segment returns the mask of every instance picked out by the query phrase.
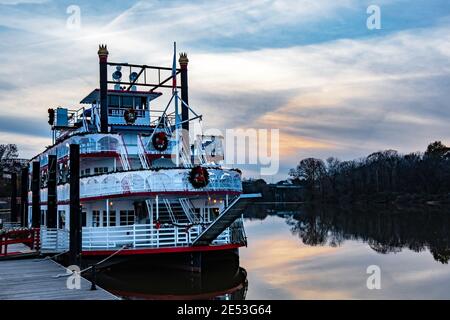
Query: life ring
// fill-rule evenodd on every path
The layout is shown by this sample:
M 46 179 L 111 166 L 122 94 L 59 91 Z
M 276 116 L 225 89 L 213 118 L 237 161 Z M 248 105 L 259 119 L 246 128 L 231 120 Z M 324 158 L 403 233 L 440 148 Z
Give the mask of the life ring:
M 155 133 L 152 138 L 152 143 L 154 148 L 159 151 L 164 151 L 167 149 L 168 145 L 168 140 L 167 136 L 165 132 L 160 131 L 160 132 Z
M 124 118 L 127 124 L 133 124 L 136 120 L 136 111 L 134 109 L 130 108 L 131 109 L 126 110 L 124 114 Z
M 191 169 L 189 176 L 189 181 L 195 189 L 206 187 L 208 185 L 209 181 L 209 175 L 208 170 L 200 166 L 197 166 Z

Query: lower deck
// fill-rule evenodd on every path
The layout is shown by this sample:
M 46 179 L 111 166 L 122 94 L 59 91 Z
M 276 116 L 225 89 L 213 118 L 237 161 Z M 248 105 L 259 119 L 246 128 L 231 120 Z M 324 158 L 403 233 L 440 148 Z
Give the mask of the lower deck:
M 121 227 L 82 227 L 82 251 L 83 255 L 100 255 L 114 252 L 120 250 L 117 254 L 123 255 L 128 254 L 140 254 L 205 251 L 214 250 L 221 250 L 237 248 L 245 245 L 245 236 L 243 232 L 242 220 L 238 219 L 220 235 L 208 246 L 199 246 L 193 247 L 193 242 L 205 228 L 200 225 L 183 227 L 171 226 L 159 227 L 155 224 L 138 224 Z M 54 253 L 67 251 L 69 248 L 69 231 L 61 229 L 55 229 L 42 226 L 40 231 L 41 233 L 41 253 Z
M 193 247 L 194 242 L 204 230 L 218 218 L 220 213 L 236 198 L 226 195 L 217 195 L 213 196 L 194 196 L 189 198 L 169 197 L 138 198 L 140 197 L 99 200 L 82 203 L 82 249 L 84 255 L 92 255 L 113 252 L 120 250 L 119 254 L 146 254 L 168 252 L 181 252 L 198 251 L 200 247 Z M 41 251 L 45 253 L 55 253 L 69 250 L 69 205 L 58 205 L 58 213 L 56 221 L 56 227 L 50 227 L 46 224 L 48 220 L 46 206 L 41 204 Z M 246 241 L 242 218 L 238 218 L 228 226 L 210 244 L 211 249 L 204 246 L 203 250 L 210 250 L 231 249 L 245 245 Z M 231 246 L 222 248 L 220 246 Z
M 219 212 L 235 199 L 239 195 L 232 195 L 225 194 L 217 195 L 188 196 L 184 197 L 165 195 L 167 196 L 138 197 L 109 198 L 102 200 L 85 201 L 81 203 L 82 211 L 82 227 L 105 227 L 128 226 L 136 224 L 150 224 L 157 223 L 161 224 L 178 225 L 206 224 L 211 222 L 218 216 Z M 59 229 L 66 230 L 70 230 L 70 204 L 58 203 L 57 207 L 56 226 L 51 226 Z M 41 211 L 40 221 L 42 226 L 48 226 L 47 205 L 41 203 L 40 207 Z M 32 216 L 32 207 L 29 205 L 28 222 L 31 226 Z

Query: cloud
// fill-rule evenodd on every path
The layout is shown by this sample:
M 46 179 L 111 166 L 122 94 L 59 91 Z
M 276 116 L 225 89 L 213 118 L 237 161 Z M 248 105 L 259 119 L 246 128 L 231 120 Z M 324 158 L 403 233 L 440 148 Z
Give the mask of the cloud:
M 28 4 L 40 4 L 48 2 L 48 0 L 0 0 L 0 5 L 11 5 Z
M 450 134 L 447 123 L 450 116 L 448 107 L 448 87 L 450 80 L 448 25 L 444 25 L 430 30 L 417 30 L 397 33 L 386 37 L 373 39 L 341 40 L 318 45 L 228 53 L 200 54 L 191 59 L 191 74 L 192 102 L 199 105 L 219 105 L 218 112 L 212 106 L 205 112 L 207 121 L 211 115 L 213 122 L 230 127 L 237 126 L 280 128 L 280 146 L 282 160 L 280 178 L 302 158 L 311 156 L 323 158 L 335 156 L 345 159 L 361 157 L 378 150 L 392 148 L 406 153 L 425 149 L 428 143 L 435 140 L 450 142 Z M 260 95 L 260 88 L 271 88 L 270 94 Z M 221 93 L 216 100 L 208 91 Z M 260 108 L 264 104 L 269 108 Z
M 107 43 L 112 61 L 170 65 L 172 40 L 177 40 L 178 48 L 189 53 L 190 104 L 204 115 L 206 127 L 231 128 L 241 127 L 260 128 L 280 128 L 282 158 L 280 178 L 303 156 L 327 157 L 335 155 L 345 159 L 362 156 L 379 149 L 394 148 L 404 152 L 423 150 L 428 142 L 439 139 L 450 143 L 447 123 L 450 115 L 448 106 L 450 74 L 450 44 L 449 21 L 445 19 L 431 27 L 389 33 L 374 33 L 375 37 L 350 39 L 345 32 L 337 40 L 305 45 L 286 45 L 280 48 L 269 46 L 258 50 L 240 46 L 239 38 L 262 36 L 269 28 L 273 37 L 282 36 L 282 26 L 294 26 L 299 33 L 322 21 L 339 23 L 341 12 L 359 12 L 361 4 L 351 1 L 269 1 L 261 0 L 244 2 L 230 1 L 167 2 L 153 1 L 132 3 L 123 1 L 110 6 L 106 15 L 93 4 L 81 1 L 82 30 L 70 31 L 65 28 L 65 5 L 42 4 L 42 9 L 32 9 L 28 6 L 7 6 L 0 31 L 0 77 L 5 80 L 0 85 L 1 98 L 0 105 L 5 119 L 18 119 L 25 113 L 34 117 L 25 119 L 26 125 L 35 128 L 17 129 L 17 134 L 47 136 L 46 109 L 60 105 L 74 109 L 83 96 L 97 86 L 98 68 L 96 52 L 99 43 Z M 213 39 L 236 43 L 234 49 L 203 46 Z M 11 134 L 15 126 L 4 120 L 0 131 Z M 314 34 L 319 38 L 328 29 L 317 29 Z M 42 145 L 34 144 L 34 153 L 42 149 Z M 154 105 L 162 105 L 167 101 L 163 98 Z M 399 1 L 386 1 L 386 5 Z
M 43 119 L 38 118 L 38 119 L 25 116 L 19 116 L 3 115 L 0 118 L 0 133 L 7 133 L 11 134 L 28 136 L 41 137 L 49 137 L 50 135 L 49 131 L 50 127 Z
M 200 110 L 207 108 L 207 112 L 206 117 L 215 124 L 216 127 L 231 128 L 246 126 L 250 124 L 255 124 L 255 122 L 260 116 L 278 108 L 282 105 L 286 104 L 295 93 L 287 90 L 275 93 L 269 90 L 254 90 L 243 93 L 241 89 L 229 86 L 230 90 L 217 90 L 210 91 L 203 87 L 200 87 L 200 95 L 198 89 L 192 85 L 193 96 Z M 240 116 L 236 117 L 237 113 Z M 236 112 L 229 112 L 231 110 Z
M 160 29 L 165 29 L 165 33 L 160 35 L 161 39 L 174 34 L 180 39 L 191 41 L 197 39 L 216 37 L 228 38 L 244 34 L 255 34 L 269 28 L 283 25 L 304 24 L 333 16 L 340 10 L 350 8 L 355 4 L 354 0 L 333 1 L 329 0 L 286 0 L 280 1 L 258 0 L 249 1 L 227 0 L 217 1 L 199 1 L 192 3 L 187 3 L 183 1 L 176 1 L 162 6 L 160 1 L 140 1 L 124 12 L 111 22 L 108 27 L 117 30 L 130 29 L 130 21 L 139 21 L 145 24 L 134 24 L 132 31 L 145 30 L 149 22 Z M 149 15 L 153 16 L 151 21 L 147 20 Z
M 10 82 L 8 82 L 0 80 L 0 92 L 3 91 L 8 91 L 12 90 L 16 88 L 15 85 L 14 85 Z

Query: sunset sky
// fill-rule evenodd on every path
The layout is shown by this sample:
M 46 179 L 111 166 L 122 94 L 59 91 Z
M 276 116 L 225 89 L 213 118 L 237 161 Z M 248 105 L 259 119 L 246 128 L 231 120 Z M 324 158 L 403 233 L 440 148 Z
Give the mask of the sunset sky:
M 203 115 L 207 127 L 227 128 L 280 128 L 281 167 L 276 179 L 285 177 L 289 169 L 302 158 L 335 156 L 344 160 L 361 157 L 382 149 L 395 149 L 401 152 L 423 151 L 429 142 L 439 139 L 450 145 L 450 5 L 448 0 L 339 0 L 238 1 L 234 0 L 200 1 L 108 1 L 108 5 L 101 1 L 0 0 L 0 143 L 18 143 L 21 157 L 29 158 L 51 143 L 46 110 L 51 107 L 64 106 L 75 108 L 83 97 L 98 85 L 98 43 L 107 43 L 111 61 L 171 66 L 172 44 L 176 40 L 179 51 L 187 51 L 189 59 L 190 104 Z M 381 8 L 381 30 L 370 30 L 366 27 L 367 7 L 373 3 Z M 78 5 L 81 11 L 81 28 L 72 30 L 66 27 L 69 5 Z

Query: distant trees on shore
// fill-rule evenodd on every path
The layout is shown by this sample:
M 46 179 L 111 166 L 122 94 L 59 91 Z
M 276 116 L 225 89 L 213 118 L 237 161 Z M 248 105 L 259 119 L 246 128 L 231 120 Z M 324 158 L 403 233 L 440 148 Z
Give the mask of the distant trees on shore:
M 415 194 L 438 195 L 450 194 L 450 148 L 437 141 L 430 144 L 424 153 L 412 153 L 403 155 L 394 150 L 386 150 L 373 153 L 364 158 L 350 161 L 342 161 L 333 157 L 324 160 L 313 158 L 307 158 L 300 161 L 296 168 L 291 169 L 289 174 L 293 182 L 304 186 L 306 200 L 317 200 L 333 202 L 341 201 L 350 202 L 361 200 L 378 200 L 383 201 L 392 200 L 402 195 Z
M 0 197 L 5 197 L 10 195 L 11 186 L 10 177 L 10 172 L 20 172 L 20 167 L 15 161 L 18 157 L 18 147 L 14 144 L 0 144 Z

